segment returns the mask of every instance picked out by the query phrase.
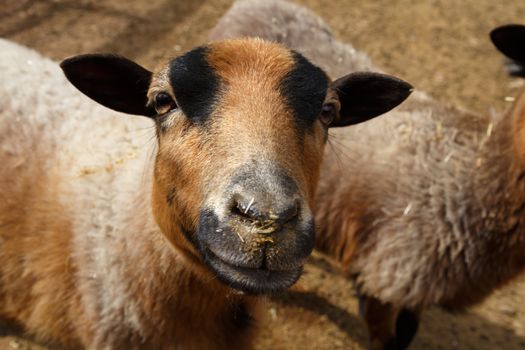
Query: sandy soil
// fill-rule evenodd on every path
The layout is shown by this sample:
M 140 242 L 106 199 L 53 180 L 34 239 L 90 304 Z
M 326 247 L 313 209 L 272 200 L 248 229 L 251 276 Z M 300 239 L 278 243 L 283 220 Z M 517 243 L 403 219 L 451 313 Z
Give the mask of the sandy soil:
M 512 96 L 523 83 L 519 80 L 506 77 L 502 67 L 502 59 L 492 47 L 487 37 L 488 30 L 499 24 L 524 21 L 525 17 L 525 2 L 516 0 L 497 2 L 493 0 L 422 0 L 417 2 L 408 0 L 330 0 L 299 0 L 325 18 L 337 36 L 352 43 L 359 49 L 367 52 L 377 64 L 442 100 L 483 113 L 506 108 L 505 96 Z M 160 59 L 174 55 L 206 41 L 207 32 L 231 4 L 231 0 L 194 0 L 190 1 L 148 0 L 139 1 L 115 0 L 106 2 L 91 0 L 28 0 L 4 1 L 0 9 L 0 35 L 33 48 L 57 60 L 81 52 L 104 51 L 120 53 L 151 67 Z M 302 280 L 294 290 L 269 300 L 262 332 L 257 344 L 257 349 L 363 349 L 366 343 L 366 331 L 356 315 L 356 302 L 351 284 L 321 256 L 314 254 Z M 436 309 L 425 313 L 420 332 L 412 349 L 525 349 L 525 277 L 522 277 L 473 309 L 461 314 L 449 314 Z M 33 345 L 14 338 L 0 338 L 0 349 L 41 349 Z

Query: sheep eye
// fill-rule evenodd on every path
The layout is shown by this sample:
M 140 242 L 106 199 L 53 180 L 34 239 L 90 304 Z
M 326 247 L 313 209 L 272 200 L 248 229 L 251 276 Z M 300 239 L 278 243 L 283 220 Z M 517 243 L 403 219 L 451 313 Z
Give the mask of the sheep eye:
M 177 108 L 177 106 L 174 100 L 168 93 L 164 92 L 159 92 L 155 97 L 154 101 L 154 105 L 155 109 L 159 115 L 164 114 L 173 110 Z
M 336 108 L 334 104 L 328 103 L 323 105 L 320 117 L 321 122 L 327 126 L 332 123 L 336 116 Z

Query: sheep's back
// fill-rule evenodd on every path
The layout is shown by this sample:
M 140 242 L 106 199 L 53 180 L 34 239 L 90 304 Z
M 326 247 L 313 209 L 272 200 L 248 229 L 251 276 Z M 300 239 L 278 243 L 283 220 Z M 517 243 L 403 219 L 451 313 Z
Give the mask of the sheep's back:
M 472 302 L 486 290 L 479 287 L 493 285 L 496 281 L 486 282 L 486 276 L 476 274 L 489 262 L 496 243 L 494 231 L 505 229 L 493 227 L 504 214 L 498 212 L 496 220 L 484 219 L 491 213 L 501 207 L 507 190 L 504 186 L 510 165 L 506 158 L 508 142 L 500 141 L 508 137 L 503 120 L 479 117 L 445 105 L 416 92 L 404 105 L 374 120 L 345 129 L 333 130 L 331 137 L 332 146 L 327 149 L 319 191 L 321 202 L 328 202 L 332 211 L 342 211 L 337 220 L 345 222 L 340 233 L 328 231 L 328 235 L 340 235 L 346 243 L 346 255 L 349 271 L 358 275 L 358 283 L 363 292 L 400 305 L 414 306 L 424 304 L 453 302 L 461 293 L 468 296 L 466 303 Z M 510 273 L 503 272 L 489 277 L 497 279 Z M 333 219 L 335 214 L 326 214 L 324 209 L 320 215 Z M 510 266 L 498 266 L 503 271 L 510 271 Z M 329 226 L 334 224 L 328 221 L 324 225 Z

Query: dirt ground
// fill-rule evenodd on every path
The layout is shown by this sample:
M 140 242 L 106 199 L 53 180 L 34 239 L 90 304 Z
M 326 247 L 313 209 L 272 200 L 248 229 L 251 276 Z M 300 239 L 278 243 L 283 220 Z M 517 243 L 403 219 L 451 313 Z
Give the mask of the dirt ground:
M 505 97 L 514 95 L 523 84 L 520 80 L 507 77 L 502 68 L 502 59 L 491 46 L 486 33 L 495 25 L 512 22 L 525 22 L 525 0 L 496 1 L 492 0 L 352 0 L 297 0 L 318 13 L 331 25 L 336 36 L 355 45 L 359 49 L 368 53 L 378 65 L 442 100 L 483 113 L 502 110 L 508 106 Z M 231 4 L 232 0 L 116 0 L 103 2 L 94 0 L 2 0 L 0 8 L 0 35 L 33 48 L 57 60 L 78 53 L 100 51 L 123 54 L 151 68 L 158 59 L 175 55 L 206 41 L 208 31 Z M 270 300 L 266 309 L 266 319 L 256 349 L 363 349 L 366 344 L 366 331 L 356 315 L 356 300 L 350 283 L 321 256 L 314 254 L 301 281 L 295 289 Z M 525 276 L 497 292 L 482 304 L 464 313 L 450 314 L 437 309 L 426 311 L 420 331 L 411 349 L 525 349 Z M 13 338 L 0 338 L 0 349 L 42 349 Z

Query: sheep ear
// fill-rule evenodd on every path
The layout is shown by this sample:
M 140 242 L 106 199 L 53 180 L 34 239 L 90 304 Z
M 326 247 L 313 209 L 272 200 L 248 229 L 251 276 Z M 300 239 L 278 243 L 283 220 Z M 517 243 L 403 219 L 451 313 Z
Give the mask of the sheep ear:
M 345 76 L 332 83 L 332 86 L 338 94 L 341 106 L 339 118 L 330 125 L 333 127 L 341 127 L 360 123 L 385 113 L 397 106 L 409 96 L 413 89 L 411 85 L 404 81 L 395 77 L 378 73 L 364 72 L 357 72 Z
M 490 37 L 493 43 L 499 51 L 509 58 L 522 63 L 525 62 L 525 25 L 510 24 L 501 26 L 494 29 L 490 32 Z
M 129 59 L 115 55 L 103 54 L 88 54 L 68 58 L 61 62 L 60 66 L 68 80 L 80 91 L 100 104 L 117 111 L 132 114 L 148 116 L 155 115 L 155 109 L 147 106 L 147 92 L 151 81 L 152 73 Z

